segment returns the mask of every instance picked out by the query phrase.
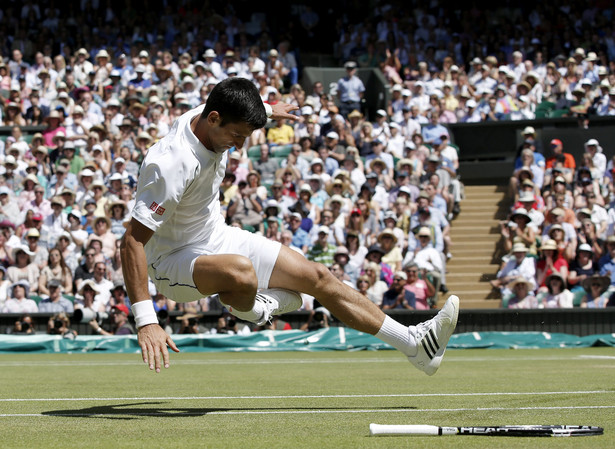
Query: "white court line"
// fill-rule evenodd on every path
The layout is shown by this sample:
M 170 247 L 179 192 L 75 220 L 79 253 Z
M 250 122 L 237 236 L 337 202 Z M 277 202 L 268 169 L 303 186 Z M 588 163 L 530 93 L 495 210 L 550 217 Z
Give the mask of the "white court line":
M 469 411 L 476 412 L 507 411 L 532 410 L 572 410 L 595 409 L 614 409 L 615 405 L 611 406 L 597 406 L 590 405 L 586 406 L 540 407 L 521 407 L 507 408 L 503 407 L 485 408 L 461 408 L 439 409 L 374 409 L 338 410 L 275 410 L 265 411 L 259 410 L 255 411 L 251 410 L 220 411 L 204 412 L 157 413 L 147 412 L 141 413 L 129 411 L 124 414 L 119 410 L 115 413 L 72 413 L 36 414 L 32 413 L 22 414 L 0 414 L 0 417 L 70 417 L 121 416 L 125 415 L 132 416 L 178 416 L 230 415 L 277 415 L 286 414 L 290 415 L 295 414 L 337 414 L 360 413 L 428 413 L 465 412 Z
M 583 359 L 587 359 L 604 360 L 615 360 L 615 356 L 599 355 L 580 355 L 579 357 Z
M 398 398 L 421 397 L 462 397 L 485 396 L 547 396 L 579 394 L 583 395 L 588 394 L 596 395 L 607 394 L 615 394 L 615 391 L 593 390 L 588 391 L 564 391 L 542 392 L 489 392 L 467 393 L 431 393 L 409 394 L 362 394 L 318 395 L 283 395 L 261 396 L 200 396 L 178 397 L 114 397 L 102 398 L 98 397 L 90 398 L 0 398 L 0 402 L 39 402 L 104 401 L 148 401 L 171 400 L 215 400 L 236 399 L 243 400 L 250 399 L 254 400 L 271 399 L 323 399 L 346 398 Z
M 171 365 L 268 365 L 281 364 L 285 365 L 324 364 L 369 363 L 408 363 L 404 357 L 378 358 L 352 358 L 318 359 L 305 360 L 295 359 L 249 360 L 230 360 L 218 359 L 184 360 L 172 356 Z M 0 354 L 0 364 L 4 367 L 31 367 L 35 366 L 52 367 L 70 366 L 74 367 L 83 366 L 130 366 L 143 364 L 139 356 L 134 352 L 134 361 L 119 360 L 115 361 L 64 361 L 60 362 L 48 361 L 3 361 Z M 516 362 L 520 360 L 527 361 L 565 361 L 596 358 L 610 359 L 610 356 L 599 356 L 583 355 L 544 357 L 529 357 L 521 356 L 517 357 L 512 354 L 508 357 L 457 357 L 452 353 L 445 358 L 446 362 Z M 86 356 L 90 354 L 82 354 Z

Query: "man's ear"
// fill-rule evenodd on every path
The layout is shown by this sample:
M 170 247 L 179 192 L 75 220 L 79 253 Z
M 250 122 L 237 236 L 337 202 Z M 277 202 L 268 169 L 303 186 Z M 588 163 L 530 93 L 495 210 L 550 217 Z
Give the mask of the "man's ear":
M 217 111 L 211 111 L 208 115 L 206 119 L 209 125 L 212 126 L 218 124 L 218 125 L 221 123 L 222 119 L 220 115 Z

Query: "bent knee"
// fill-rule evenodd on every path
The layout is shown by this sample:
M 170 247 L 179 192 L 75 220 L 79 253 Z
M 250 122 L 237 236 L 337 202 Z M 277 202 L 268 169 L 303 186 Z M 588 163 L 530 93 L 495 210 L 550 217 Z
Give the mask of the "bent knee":
M 320 263 L 310 262 L 306 275 L 310 282 L 316 290 L 322 290 L 334 277 L 326 266 Z
M 256 273 L 253 264 L 247 257 L 241 256 L 236 256 L 233 261 L 228 267 L 229 281 L 232 282 L 233 290 L 255 290 L 258 284 Z

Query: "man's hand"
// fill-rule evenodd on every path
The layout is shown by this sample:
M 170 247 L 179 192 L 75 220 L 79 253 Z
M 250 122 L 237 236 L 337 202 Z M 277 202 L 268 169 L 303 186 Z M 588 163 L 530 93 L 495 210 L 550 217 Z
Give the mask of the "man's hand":
M 157 324 L 149 324 L 138 329 L 138 341 L 141 348 L 144 363 L 148 364 L 151 371 L 155 369 L 158 374 L 161 369 L 161 354 L 165 369 L 169 367 L 169 355 L 167 345 L 175 352 L 179 352 L 179 350 L 169 335 Z
M 282 102 L 278 102 L 270 105 L 272 109 L 272 114 L 270 118 L 273 120 L 289 119 L 290 120 L 297 121 L 299 117 L 298 115 L 290 114 L 289 112 L 294 110 L 298 110 L 300 108 L 294 105 Z

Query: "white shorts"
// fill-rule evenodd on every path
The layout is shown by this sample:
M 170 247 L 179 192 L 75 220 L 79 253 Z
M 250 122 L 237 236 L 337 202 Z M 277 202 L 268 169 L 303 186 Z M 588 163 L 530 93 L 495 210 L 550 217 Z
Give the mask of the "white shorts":
M 224 226 L 212 236 L 209 241 L 179 250 L 166 256 L 158 261 L 148 265 L 148 273 L 160 293 L 177 302 L 189 302 L 201 299 L 205 296 L 200 293 L 195 284 L 193 278 L 194 265 L 197 258 L 203 255 L 210 255 L 233 254 L 245 256 L 251 260 L 257 276 L 259 289 L 268 287 L 270 278 L 281 247 L 280 243 L 267 239 L 261 235 L 251 233 L 236 227 Z

